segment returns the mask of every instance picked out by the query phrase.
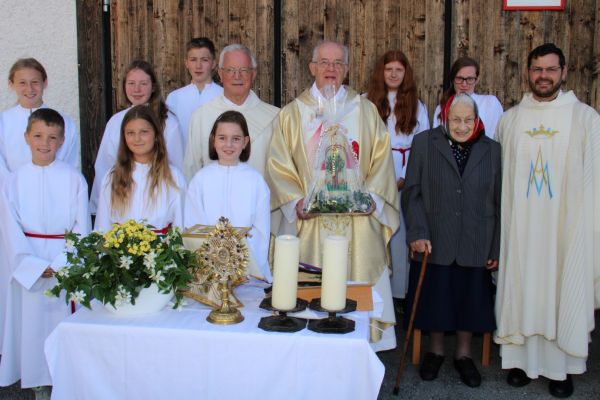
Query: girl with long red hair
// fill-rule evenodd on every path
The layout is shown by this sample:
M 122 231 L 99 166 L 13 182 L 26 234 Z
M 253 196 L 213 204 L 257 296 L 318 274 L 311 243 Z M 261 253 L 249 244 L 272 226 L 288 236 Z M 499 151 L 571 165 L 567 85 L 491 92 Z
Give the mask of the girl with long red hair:
M 398 191 L 402 190 L 412 142 L 415 134 L 430 129 L 429 120 L 426 107 L 418 98 L 417 89 L 412 68 L 405 54 L 398 50 L 390 50 L 380 57 L 374 69 L 369 85 L 367 96 L 376 106 L 382 119 L 386 121 L 389 134 Z M 405 226 L 402 214 L 400 212 L 400 227 L 390 242 L 393 271 L 391 283 L 393 298 L 404 299 L 407 288 L 408 266 L 408 250 L 405 238 Z

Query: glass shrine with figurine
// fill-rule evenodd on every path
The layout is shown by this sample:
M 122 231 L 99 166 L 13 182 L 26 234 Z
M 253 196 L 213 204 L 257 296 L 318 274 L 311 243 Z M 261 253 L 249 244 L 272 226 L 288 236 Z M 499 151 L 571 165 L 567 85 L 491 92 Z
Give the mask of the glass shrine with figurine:
M 358 161 L 358 143 L 349 140 L 346 129 L 341 124 L 324 121 L 321 127 L 322 130 L 314 159 L 312 178 L 307 196 L 304 201 L 304 207 L 303 212 L 309 214 L 349 214 L 358 215 L 371 213 L 374 206 L 374 202 L 369 193 L 365 191 L 359 178 Z

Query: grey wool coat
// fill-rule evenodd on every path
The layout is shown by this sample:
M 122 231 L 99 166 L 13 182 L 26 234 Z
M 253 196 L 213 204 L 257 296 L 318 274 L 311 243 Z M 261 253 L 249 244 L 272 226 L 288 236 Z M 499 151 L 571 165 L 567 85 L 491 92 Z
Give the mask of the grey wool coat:
M 407 168 L 406 179 L 401 198 L 406 227 L 406 239 L 408 244 L 418 239 L 429 239 L 432 245 L 432 251 L 428 262 L 441 265 L 449 265 L 455 262 L 464 267 L 484 267 L 488 259 L 498 260 L 500 244 L 501 150 L 499 144 L 483 134 L 473 145 L 462 176 L 460 174 L 448 140 L 444 135 L 443 126 L 415 135 L 412 146 Z M 414 259 L 421 260 L 422 254 L 416 254 Z

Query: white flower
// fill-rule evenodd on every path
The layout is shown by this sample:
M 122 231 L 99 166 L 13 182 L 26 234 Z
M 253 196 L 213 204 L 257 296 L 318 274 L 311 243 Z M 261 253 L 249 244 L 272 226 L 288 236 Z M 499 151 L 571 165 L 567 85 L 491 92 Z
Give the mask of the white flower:
M 131 294 L 121 285 L 120 284 L 116 295 L 115 298 L 116 305 L 120 305 L 130 303 L 131 299 Z
M 85 292 L 81 290 L 73 292 L 72 292 L 70 296 L 70 300 L 74 302 L 79 303 L 83 302 L 86 296 Z
M 69 239 L 67 239 L 65 243 L 65 247 L 67 252 L 73 253 L 75 250 L 75 244 L 73 240 Z
M 149 276 L 154 282 L 158 283 L 166 279 L 164 278 L 166 277 L 162 276 L 162 273 L 159 269 L 159 271 L 153 271 L 151 275 Z
M 120 262 L 119 267 L 124 269 L 129 270 L 130 265 L 133 263 L 133 259 L 130 256 L 122 255 L 119 259 Z
M 144 262 L 143 260 L 144 265 L 149 271 L 153 271 L 156 265 L 155 258 L 156 260 L 157 254 L 153 251 L 151 251 L 145 255 L 144 256 Z
M 88 272 L 87 272 L 83 274 L 83 278 L 88 279 L 90 279 L 92 277 L 93 273 L 90 271 Z
M 69 275 L 69 268 L 67 267 L 63 267 L 58 270 L 56 274 L 58 277 L 67 278 Z
M 172 263 L 165 265 L 163 269 L 166 271 L 174 268 L 177 268 L 177 266 L 174 262 L 170 262 Z
M 188 303 L 184 300 L 183 299 L 180 301 L 175 303 L 175 310 L 179 311 L 179 312 L 183 310 L 184 307 L 188 305 Z

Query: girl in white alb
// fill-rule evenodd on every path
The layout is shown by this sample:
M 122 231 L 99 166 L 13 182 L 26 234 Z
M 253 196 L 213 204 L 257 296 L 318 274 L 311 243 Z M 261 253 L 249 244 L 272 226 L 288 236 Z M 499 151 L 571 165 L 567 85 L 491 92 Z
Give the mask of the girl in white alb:
M 450 70 L 450 77 L 451 85 L 443 94 L 440 104 L 445 104 L 450 96 L 462 93 L 469 94 L 476 104 L 480 118 L 484 125 L 486 136 L 495 139 L 495 132 L 498 124 L 503 114 L 503 108 L 500 102 L 494 95 L 478 94 L 474 93 L 476 87 L 480 79 L 479 75 L 480 69 L 479 65 L 474 59 L 467 57 L 459 57 L 453 64 Z M 432 124 L 434 128 L 440 125 L 440 105 L 435 108 Z
M 395 174 L 399 195 L 404 185 L 405 175 L 413 139 L 416 134 L 429 129 L 429 122 L 427 110 L 424 105 L 417 97 L 417 91 L 412 69 L 406 57 L 400 50 L 389 50 L 378 60 L 371 79 L 367 96 L 377 107 L 380 115 L 386 122 L 394 164 Z M 408 287 L 408 279 L 409 261 L 404 219 L 401 211 L 400 216 L 400 227 L 391 239 L 390 244 L 393 272 L 391 279 L 392 294 L 395 299 L 404 298 Z
M 183 164 L 184 150 L 184 139 L 177 118 L 168 109 L 162 98 L 160 86 L 153 68 L 148 62 L 141 60 L 136 60 L 129 65 L 124 74 L 123 89 L 128 102 L 133 106 L 142 105 L 147 105 L 154 111 L 159 123 L 160 131 L 163 132 L 169 163 L 181 170 Z M 95 175 L 90 198 L 90 210 L 92 214 L 97 213 L 98 199 L 101 188 L 102 179 L 115 163 L 119 146 L 121 126 L 125 115 L 131 108 L 130 107 L 113 115 L 106 125 L 95 163 Z
M 269 188 L 259 172 L 246 163 L 250 156 L 250 139 L 246 122 L 242 114 L 236 111 L 226 111 L 217 118 L 210 134 L 208 146 L 210 159 L 214 161 L 198 171 L 189 184 L 185 202 L 185 227 L 190 227 L 197 224 L 208 225 L 215 225 L 220 217 L 225 216 L 234 227 L 251 227 L 247 241 L 250 252 L 249 274 L 270 282 L 272 278 L 268 260 L 268 254 L 270 234 L 270 195 Z
M 102 182 L 94 229 L 103 232 L 108 231 L 114 223 L 122 223 L 130 219 L 140 222 L 145 222 L 155 227 L 155 233 L 166 233 L 170 225 L 183 227 L 183 202 L 186 183 L 182 173 L 175 167 L 168 164 L 164 137 L 157 118 L 150 107 L 140 105 L 132 108 L 125 114 L 122 125 L 117 161 L 110 171 L 106 174 Z
M 35 110 L 47 107 L 42 98 L 48 83 L 47 73 L 44 67 L 34 58 L 18 59 L 10 69 L 8 78 L 10 87 L 15 93 L 17 97 L 17 104 L 13 107 L 0 112 L 0 186 L 10 173 L 16 171 L 20 166 L 30 163 L 32 159 L 32 153 L 24 137 L 29 117 Z M 56 158 L 80 170 L 80 152 L 79 137 L 76 126 L 72 120 L 65 115 L 61 113 L 64 123 L 64 142 L 57 152 Z M 4 320 L 5 298 L 6 289 L 9 282 L 8 268 L 4 263 L 4 251 L 0 239 L 0 355 L 2 351 L 2 336 Z
M 47 75 L 43 66 L 34 58 L 18 59 L 9 70 L 9 86 L 17 94 L 17 105 L 0 113 L 0 182 L 2 181 L 2 177 L 15 170 L 20 166 L 31 161 L 31 152 L 23 136 L 27 126 L 28 118 L 36 109 L 49 107 L 43 102 L 42 97 L 48 83 Z M 70 118 L 61 113 L 65 124 L 65 140 L 57 154 L 57 158 L 69 164 L 75 168 L 80 170 L 80 150 L 79 137 L 76 126 Z

